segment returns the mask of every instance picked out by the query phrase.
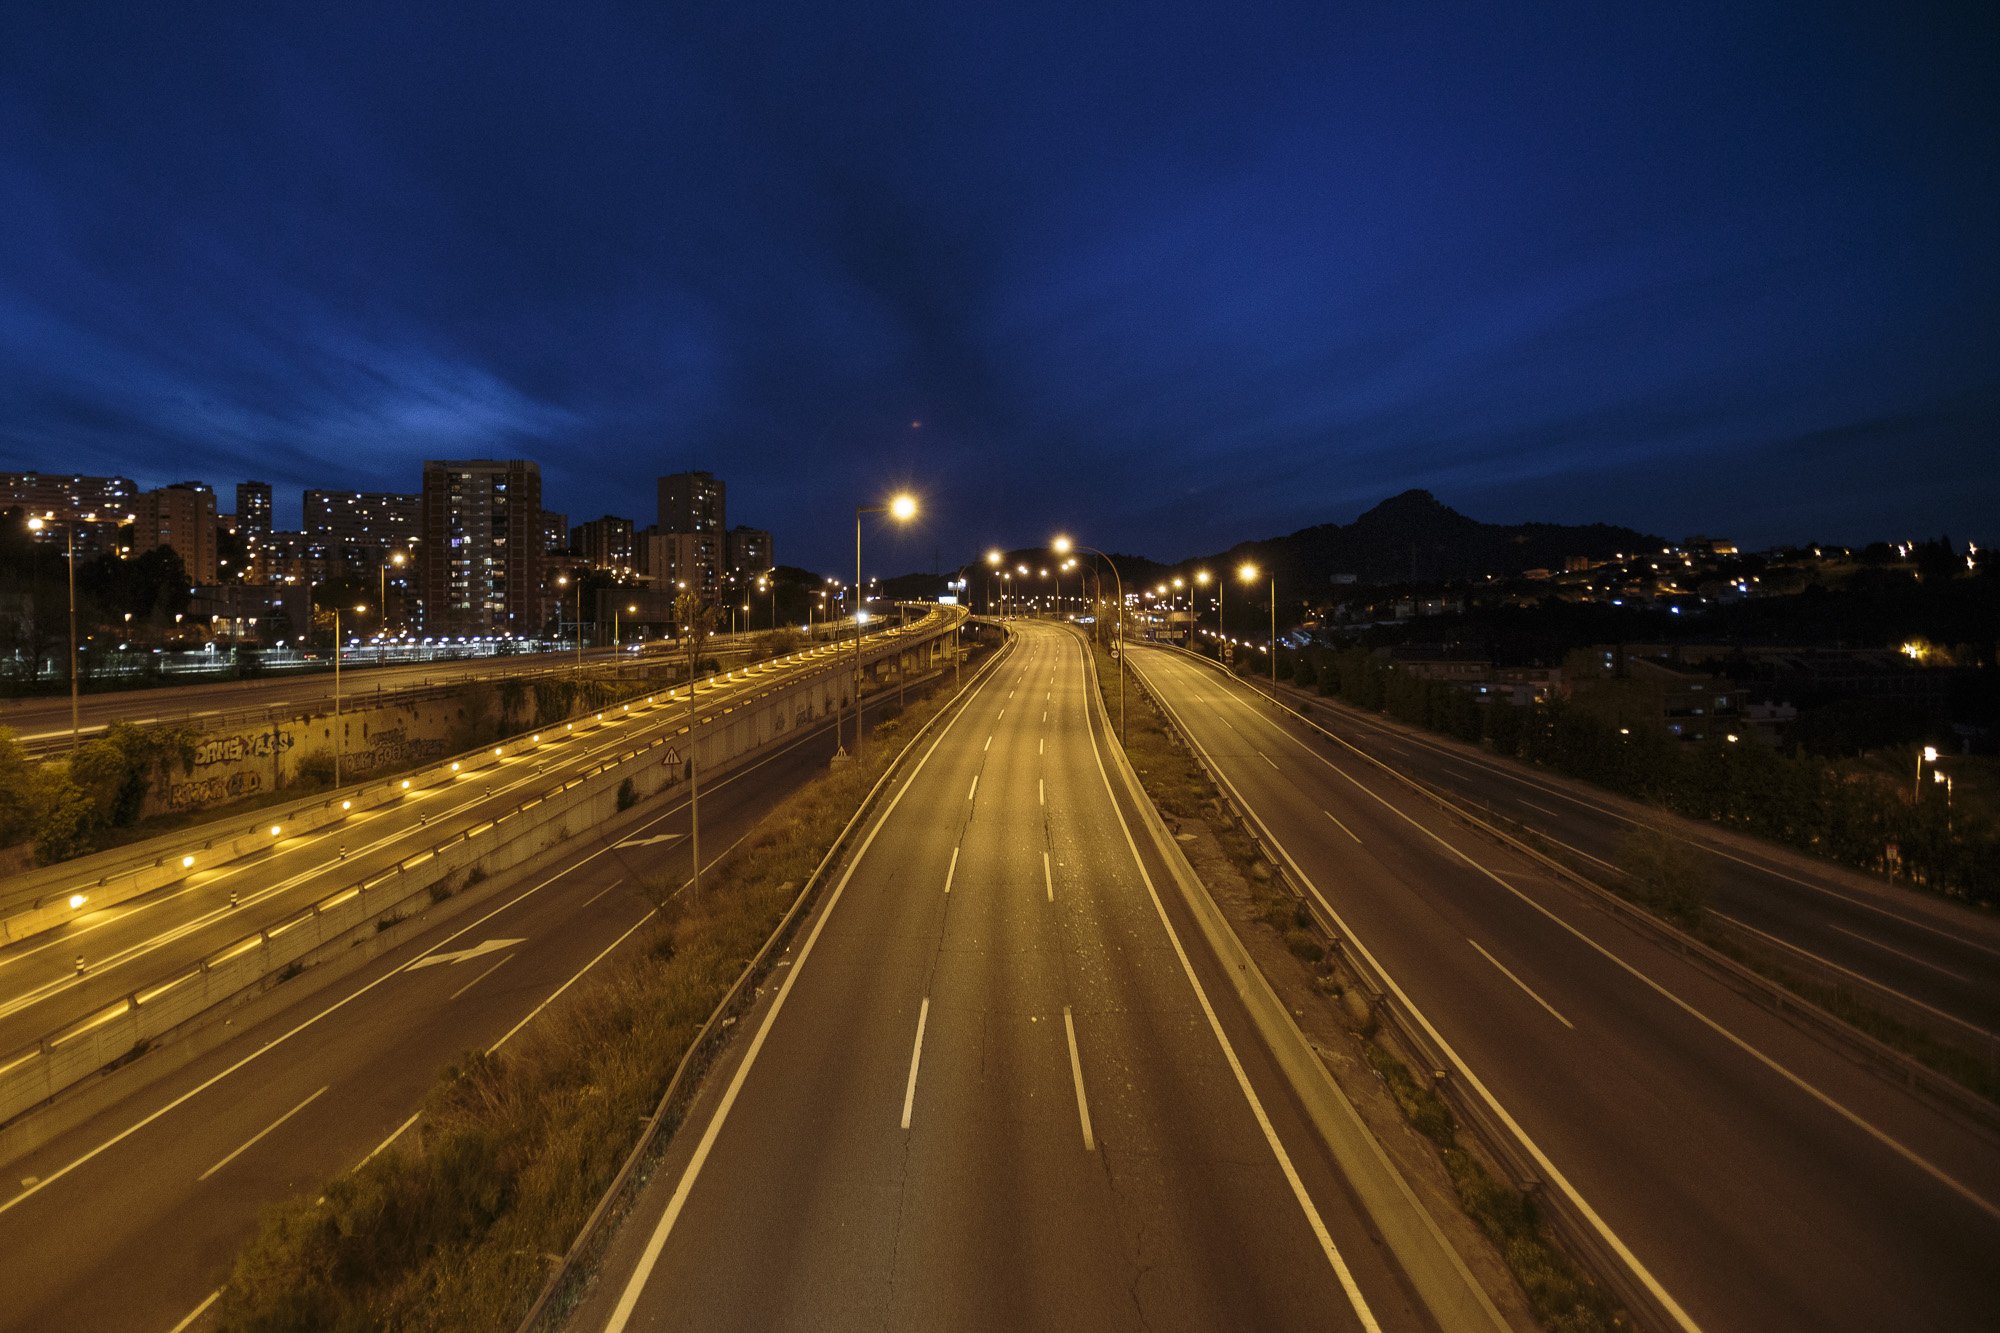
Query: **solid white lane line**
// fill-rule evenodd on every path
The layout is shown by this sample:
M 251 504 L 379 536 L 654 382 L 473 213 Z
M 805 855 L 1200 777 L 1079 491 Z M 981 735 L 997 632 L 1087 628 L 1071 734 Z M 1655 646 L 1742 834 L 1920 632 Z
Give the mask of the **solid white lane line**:
M 1371 1333 L 1380 1333 L 1380 1327 L 1288 1154 L 1247 1076 L 1169 918 L 1110 783 L 1095 732 L 1090 730 L 1092 750 L 1101 778 L 1130 851 L 1163 928 L 1211 1030 L 1269 1148 L 1361 1325 Z
M 171 1329 L 168 1333 L 185 1333 L 219 1298 L 223 1289 L 219 1287 L 213 1291 Z
M 323 1086 L 274 1121 L 198 1176 L 197 1183 L 204 1182 L 312 1103 L 328 1090 L 328 1086 Z
M 374 1158 L 387 1149 L 406 1132 L 417 1123 L 421 1116 L 421 1111 L 412 1114 L 384 1139 L 371 1150 L 352 1170 L 358 1171 Z
M 451 994 L 448 998 L 447 1003 L 454 1001 L 511 959 L 515 955 L 509 954 L 503 956 L 497 961 Z
M 1972 978 L 1945 968 L 1868 936 L 1841 926 L 1827 923 L 1828 928 L 1851 937 L 1923 967 L 1960 981 L 1970 983 Z
M 1470 867 L 1691 1018 L 1746 1055 L 1916 1168 L 1992 1217 L 2000 1218 L 2000 1205 L 1990 1201 L 1934 1163 L 1743 1038 L 1559 915 L 1507 881 L 1438 834 L 1429 829 L 1315 750 L 1285 728 L 1273 728 L 1349 782 L 1371 796 L 1386 808 Z M 1264 832 L 1304 883 L 1313 889 L 1314 894 L 1347 936 L 1365 955 L 1403 1001 L 1407 1009 L 1426 1029 L 1443 1050 L 1457 1063 L 1470 1084 L 1479 1090 L 1496 1112 L 1503 1117 L 1521 1140 L 1568 1193 L 1567 1180 L 1562 1180 L 1552 1163 L 1546 1161 L 1500 1106 L 1462 1063 L 1448 1045 L 1396 985 L 1394 981 L 1339 918 L 1325 897 L 1270 834 L 1269 828 L 1263 828 Z M 1661 1287 L 1655 1293 L 1688 1328 L 1694 1326 Z M 1620 1251 L 1622 1257 L 1629 1253 L 1597 1219 L 1593 1211 L 1588 1214 L 1604 1236 Z M 1239 809 L 1251 809 L 1225 778 L 1223 783 L 1238 800 Z M 1641 1276 L 1651 1289 L 1656 1284 L 1642 1268 L 1635 1268 L 1635 1276 Z M 1262 721 L 1262 714 L 1244 705 L 1246 712 Z M 1572 1200 L 1587 1208 L 1580 1196 L 1572 1193 Z M 1197 748 L 1205 757 L 1208 753 L 1197 744 Z M 1630 1263 L 1637 1265 L 1634 1256 Z M 1211 757 L 1210 766 L 1215 767 Z
M 1688 1333 L 1699 1333 L 1699 1327 L 1638 1257 L 1612 1229 L 1499 1101 L 1349 926 L 1290 853 L 1263 824 L 1171 704 L 1158 694 L 1154 696 L 1216 775 L 1219 784 L 1258 827 L 1343 933 L 1451 1064 L 1541 1168 L 1545 1178 L 1562 1191 L 1604 1241 L 1676 1323 Z M 1345 777 L 1345 772 L 1322 757 L 1327 766 Z
M 1359 844 L 1361 840 L 1349 827 L 1330 811 L 1323 811 L 1333 823 Z
M 950 893 L 955 873 L 956 864 L 959 857 L 960 848 L 954 847 L 952 851 L 944 886 L 944 893 Z
M 825 927 L 851 879 L 879 833 L 965 710 L 961 710 L 940 732 L 876 820 L 838 880 L 777 991 L 717 1107 L 708 1122 L 605 1327 L 605 1333 L 623 1333 L 646 1284 L 754 1064 Z
M 1045 889 L 1048 902 L 1053 903 L 1053 884 L 1051 863 L 1048 851 L 1044 850 L 1042 856 L 1045 878 Z
M 1475 940 L 1468 937 L 1468 942 L 1497 969 L 1508 979 L 1566 1027 L 1574 1029 L 1574 1025 L 1557 1010 Z
M 921 1002 L 919 1018 L 915 1035 L 911 1060 L 902 1107 L 900 1125 L 905 1131 L 910 1128 L 912 1118 L 914 1095 L 918 1077 L 929 1003 L 927 995 Z
M 1076 1036 L 1070 1006 L 1064 1006 L 1064 1020 L 1069 1054 L 1084 1146 L 1087 1152 L 1094 1151 L 1094 1138 L 1084 1085 Z
M 975 774 L 970 786 L 967 799 L 969 802 L 975 798 L 979 775 Z

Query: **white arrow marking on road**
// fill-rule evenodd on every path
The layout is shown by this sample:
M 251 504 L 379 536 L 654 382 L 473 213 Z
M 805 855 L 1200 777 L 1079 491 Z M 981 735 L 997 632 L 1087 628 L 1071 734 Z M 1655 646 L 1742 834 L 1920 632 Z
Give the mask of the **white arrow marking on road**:
M 416 970 L 436 964 L 454 964 L 476 958 L 524 942 L 521 938 L 489 939 L 465 950 L 432 954 L 410 963 L 404 970 Z
M 641 847 L 674 841 L 685 836 L 677 833 L 668 833 L 643 838 L 629 839 L 616 845 L 620 848 L 626 848 Z

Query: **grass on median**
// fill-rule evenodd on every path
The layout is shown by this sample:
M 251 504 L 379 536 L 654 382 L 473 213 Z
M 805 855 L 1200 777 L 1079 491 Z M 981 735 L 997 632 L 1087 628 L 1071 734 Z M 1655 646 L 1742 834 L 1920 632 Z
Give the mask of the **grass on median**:
M 679 1062 L 713 1009 L 776 925 L 867 791 L 922 723 L 948 701 L 940 694 L 879 725 L 854 761 L 818 777 L 767 815 L 722 863 L 704 875 L 700 897 L 652 895 L 666 904 L 655 921 L 592 982 L 497 1055 L 469 1053 L 442 1076 L 425 1100 L 416 1127 L 397 1145 L 311 1195 L 269 1208 L 239 1255 L 214 1312 L 224 1330 L 500 1330 L 514 1327 L 613 1179 Z
M 1549 1236 L 1532 1197 L 1493 1176 L 1481 1159 L 1457 1140 L 1457 1122 L 1448 1105 L 1381 1042 L 1372 1016 L 1363 1024 L 1347 1024 L 1364 1058 L 1393 1098 L 1405 1121 L 1432 1144 L 1464 1212 L 1494 1244 L 1543 1328 L 1567 1333 L 1602 1333 L 1633 1327 L 1623 1308 Z M 1300 964 L 1312 970 L 1312 986 L 1323 994 L 1340 989 L 1325 965 L 1325 949 L 1302 902 L 1278 881 L 1252 841 L 1229 817 L 1220 792 L 1186 749 L 1135 674 L 1128 677 L 1126 753 L 1146 790 L 1174 832 L 1199 822 L 1249 888 L 1250 914 L 1274 932 Z M 1116 719 L 1115 663 L 1100 647 L 1096 653 L 1100 689 Z

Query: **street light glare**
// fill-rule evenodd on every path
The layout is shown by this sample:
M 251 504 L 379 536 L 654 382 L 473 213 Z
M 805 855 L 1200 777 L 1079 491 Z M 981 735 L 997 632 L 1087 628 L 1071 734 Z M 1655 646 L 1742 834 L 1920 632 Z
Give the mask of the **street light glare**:
M 27 526 L 32 531 L 41 531 L 46 526 L 44 520 L 39 517 L 33 517 L 28 520 Z
M 908 521 L 916 515 L 918 507 L 915 497 L 907 493 L 901 493 L 892 498 L 889 505 L 889 514 L 898 521 Z
M 1052 548 L 1058 555 L 1067 555 L 1073 548 L 1073 544 L 1067 536 L 1059 535 L 1052 541 Z
M 1240 579 L 1245 582 L 1251 582 L 1259 578 L 1261 572 L 1256 564 L 1249 562 L 1245 562 L 1239 567 L 1238 574 Z

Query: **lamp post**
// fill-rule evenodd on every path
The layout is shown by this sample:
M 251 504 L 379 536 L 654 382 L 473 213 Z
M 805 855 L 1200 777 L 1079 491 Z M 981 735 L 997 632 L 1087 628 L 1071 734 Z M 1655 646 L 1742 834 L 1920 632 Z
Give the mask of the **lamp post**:
M 64 526 L 67 563 L 68 601 L 68 654 L 72 728 L 72 754 L 77 749 L 80 742 L 79 709 L 79 686 L 77 660 L 77 641 L 74 545 L 73 524 L 66 522 Z M 37 532 L 48 526 L 43 518 L 31 518 L 28 522 L 29 530 Z
M 1919 752 L 1916 767 L 1916 773 L 1913 785 L 1913 803 L 1921 800 L 1921 785 L 1923 765 L 1927 762 L 1935 765 L 1939 757 L 1939 753 L 1935 746 L 1923 746 Z
M 1213 577 L 1208 570 L 1204 569 L 1195 572 L 1192 577 L 1195 585 L 1206 588 Z M 1190 590 L 1190 601 L 1191 621 L 1187 638 L 1187 647 L 1192 648 L 1192 636 L 1195 623 L 1198 619 L 1198 613 L 1193 613 L 1193 594 Z
M 391 564 L 399 569 L 406 563 L 407 557 L 401 552 L 394 552 L 378 567 L 378 606 L 380 610 L 380 630 L 387 632 L 388 623 L 386 612 L 386 573 Z
M 918 510 L 916 498 L 906 492 L 895 495 L 887 504 L 855 507 L 855 641 L 854 664 L 855 746 L 858 753 L 861 729 L 861 642 L 864 624 L 861 544 L 863 516 L 870 514 L 886 514 L 899 522 L 907 522 L 914 518 Z M 836 729 L 837 737 L 841 726 L 837 705 Z M 847 753 L 843 745 L 838 752 L 843 756 Z
M 580 677 L 583 665 L 583 643 L 581 611 L 582 607 L 583 581 L 580 576 L 574 579 L 567 575 L 559 575 L 556 580 L 558 587 L 567 587 L 574 583 L 576 591 L 576 624 L 575 633 L 576 667 Z
M 342 607 L 337 604 L 333 607 L 335 635 L 334 652 L 334 778 L 333 785 L 336 790 L 341 786 L 341 772 L 344 749 L 344 736 L 341 719 L 341 672 L 343 639 L 341 624 Z M 353 610 L 358 614 L 365 614 L 366 607 L 357 603 Z
M 1267 648 L 1271 683 L 1275 687 L 1277 680 L 1275 642 L 1276 608 L 1275 601 L 1275 571 L 1269 573 L 1269 588 L 1271 601 L 1270 616 L 1270 637 Z M 1239 577 L 1247 584 L 1253 584 L 1264 574 L 1254 563 L 1246 562 L 1239 567 Z
M 1111 558 L 1095 548 L 1076 543 L 1066 536 L 1057 536 L 1052 543 L 1052 549 L 1059 555 L 1067 555 L 1073 550 L 1101 558 L 1113 571 L 1118 610 L 1116 641 L 1118 661 L 1119 693 L 1119 739 L 1122 746 L 1125 736 L 1125 672 L 1124 614 L 1125 606 L 1121 575 Z

